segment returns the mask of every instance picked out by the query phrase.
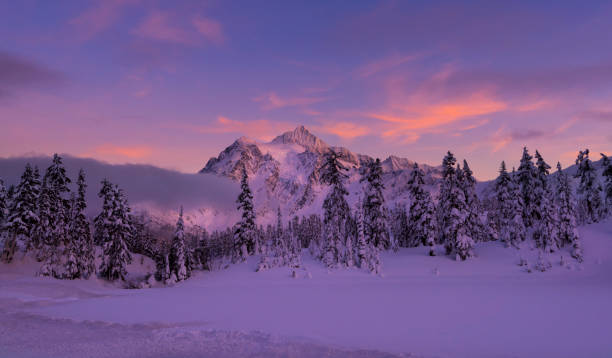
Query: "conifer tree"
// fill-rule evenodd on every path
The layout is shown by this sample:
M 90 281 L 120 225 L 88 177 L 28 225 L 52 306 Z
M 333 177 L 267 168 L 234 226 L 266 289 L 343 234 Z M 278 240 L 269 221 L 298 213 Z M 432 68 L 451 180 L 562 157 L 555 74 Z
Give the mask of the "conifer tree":
M 404 203 L 396 202 L 393 210 L 391 216 L 391 223 L 390 225 L 393 238 L 396 243 L 401 247 L 413 247 L 418 246 L 421 242 L 413 242 L 410 237 L 410 230 L 408 224 L 408 215 Z
M 548 252 L 554 252 L 558 247 L 558 224 L 556 204 L 553 200 L 552 191 L 548 182 L 548 178 L 550 166 L 545 162 L 539 152 L 536 151 L 537 164 L 536 184 L 534 191 L 534 202 L 536 206 L 534 213 L 534 231 L 533 235 L 537 246 Z
M 557 162 L 557 176 L 556 195 L 558 223 L 558 242 L 561 246 L 572 245 L 572 256 L 581 262 L 582 260 L 582 250 L 577 228 L 576 229 L 575 206 L 575 202 L 573 194 L 572 185 L 569 177 L 566 173 L 562 171 L 561 164 Z
M 604 179 L 604 185 L 603 189 L 605 201 L 605 205 L 608 215 L 612 215 L 612 162 L 609 157 L 602 153 L 601 152 L 602 160 L 602 176 Z
M 523 204 L 523 211 L 522 216 L 526 227 L 531 227 L 534 222 L 534 213 L 536 210 L 536 205 L 533 201 L 536 182 L 536 169 L 532 161 L 533 157 L 529 154 L 528 149 L 524 146 L 522 156 L 517 172 Z
M 111 185 L 104 179 L 99 196 L 104 197 L 104 202 L 102 212 L 97 218 L 96 237 L 100 237 L 103 241 L 103 251 L 101 257 L 102 262 L 98 270 L 100 277 L 110 281 L 119 279 L 125 280 L 127 273 L 127 265 L 132 262 L 132 256 L 127 248 L 127 244 L 133 232 L 129 216 L 131 211 L 123 192 L 115 185 Z
M 466 160 L 463 160 L 463 171 L 462 180 L 460 184 L 463 190 L 466 202 L 466 206 L 468 214 L 466 221 L 468 235 L 476 241 L 488 241 L 489 238 L 487 229 L 481 219 L 482 207 L 476 192 L 476 180 L 473 175 L 473 173 Z
M 18 241 L 24 242 L 26 246 L 30 246 L 30 240 L 34 233 L 39 223 L 39 217 L 37 211 L 37 202 L 39 193 L 33 169 L 29 164 L 27 164 L 13 198 L 10 203 L 10 207 L 6 218 L 3 225 L 3 230 L 6 234 L 1 260 L 8 263 L 11 262 L 18 245 Z
M 181 205 L 179 217 L 176 226 L 176 228 L 172 243 L 169 260 L 171 275 L 171 281 L 181 281 L 188 278 L 188 274 L 186 264 L 186 251 L 184 227 L 183 213 L 183 209 Z
M 112 183 L 106 178 L 101 181 L 101 188 L 97 196 L 103 200 L 102 209 L 99 215 L 94 218 L 94 243 L 97 245 L 102 245 L 110 235 L 108 231 L 110 227 L 109 223 L 113 214 L 114 198 L 113 191 L 114 189 Z
M 155 258 L 156 266 L 156 271 L 155 275 L 157 280 L 165 283 L 170 282 L 171 273 L 169 259 L 169 253 L 168 255 L 169 250 L 168 246 L 164 241 L 160 245 L 159 249 L 156 254 Z
M 596 171 L 589 157 L 589 150 L 587 149 L 584 151 L 579 151 L 578 156 L 576 160 L 577 170 L 575 177 L 579 179 L 577 191 L 578 196 L 577 201 L 579 217 L 579 223 L 586 224 L 598 222 L 603 217 L 604 205 L 602 199 L 602 188 L 598 180 Z
M 385 213 L 385 201 L 383 193 L 384 186 L 382 182 L 382 166 L 379 158 L 369 163 L 367 173 L 361 181 L 367 181 L 363 205 L 365 230 L 366 236 L 377 248 L 386 250 L 391 247 L 391 243 Z
M 435 243 L 436 228 L 435 223 L 435 208 L 429 192 L 423 188 L 424 184 L 424 173 L 415 162 L 408 184 L 410 197 L 410 206 L 407 226 L 410 228 L 409 235 L 409 241 L 415 246 L 420 245 L 431 246 L 430 255 L 434 255 L 433 247 Z
M 350 215 L 350 210 L 345 197 L 348 193 L 343 184 L 343 179 L 347 176 L 344 172 L 346 169 L 339 161 L 336 153 L 332 151 L 326 155 L 326 162 L 322 168 L 321 180 L 325 183 L 330 185 L 330 189 L 323 203 L 324 217 L 323 221 L 324 225 L 323 261 L 328 267 L 333 268 L 343 264 L 341 261 L 341 255 L 347 237 L 346 228 L 346 222 Z
M 360 201 L 358 201 L 355 213 L 357 229 L 356 241 L 357 261 L 358 266 L 362 269 L 364 269 L 373 273 L 381 273 L 381 264 L 379 254 L 379 250 L 373 243 L 368 241 L 365 235 L 365 227 L 363 219 L 363 211 L 360 205 Z
M 521 196 L 520 190 L 517 185 L 513 182 L 512 177 L 507 173 L 505 162 L 502 161 L 498 177 L 495 184 L 495 195 L 496 199 L 495 212 L 495 216 L 496 226 L 498 230 L 499 239 L 508 245 L 518 248 L 520 242 L 525 240 L 525 229 L 520 202 Z
M 40 227 L 41 247 L 39 251 L 39 258 L 44 260 L 43 264 L 40 270 L 40 275 L 61 278 L 63 274 L 63 254 L 68 242 L 68 231 L 71 207 L 70 202 L 70 191 L 68 187 L 70 180 L 66 175 L 66 171 L 63 166 L 62 159 L 59 155 L 54 154 L 51 166 L 47 168 L 43 181 L 42 191 L 41 192 L 40 215 L 41 223 Z
M 238 205 L 238 210 L 241 210 L 242 219 L 237 223 L 234 235 L 235 245 L 234 262 L 245 261 L 248 256 L 254 254 L 255 250 L 256 231 L 255 220 L 255 214 L 253 204 L 253 197 L 248 182 L 248 176 L 245 167 L 242 171 L 241 188 L 241 192 L 238 197 L 237 201 Z
M 72 212 L 69 233 L 69 241 L 64 255 L 66 258 L 65 273 L 65 277 L 70 279 L 81 278 L 88 278 L 95 273 L 94 252 L 93 241 L 90 228 L 89 223 L 85 215 L 87 205 L 85 197 L 86 185 L 84 172 L 82 168 L 79 172 L 77 182 L 77 195 L 74 199 L 72 205 Z
M 466 205 L 465 195 L 460 185 L 463 178 L 463 171 L 454 167 L 456 160 L 453 154 L 449 151 L 443 160 L 442 168 L 443 174 L 438 203 L 438 208 L 439 242 L 445 245 L 447 255 L 448 254 L 454 253 L 457 259 L 465 260 L 465 259 L 474 255 L 472 249 L 474 243 L 467 229 L 466 221 L 469 214 Z

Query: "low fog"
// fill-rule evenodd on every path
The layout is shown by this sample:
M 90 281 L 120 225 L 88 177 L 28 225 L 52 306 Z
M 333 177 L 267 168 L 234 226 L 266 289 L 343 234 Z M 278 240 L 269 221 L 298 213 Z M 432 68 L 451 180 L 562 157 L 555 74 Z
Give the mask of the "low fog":
M 100 183 L 103 178 L 107 178 L 113 183 L 118 184 L 126 193 L 130 204 L 135 205 L 145 203 L 149 206 L 153 205 L 162 210 L 177 210 L 182 204 L 187 211 L 207 207 L 211 207 L 221 211 L 235 209 L 235 200 L 239 193 L 239 185 L 231 180 L 209 174 L 185 174 L 148 165 L 129 164 L 121 165 L 113 165 L 92 159 L 78 158 L 65 155 L 61 155 L 73 188 L 80 168 L 85 170 L 87 185 L 88 214 L 93 215 L 99 211 L 102 203 L 97 194 L 101 187 Z M 0 158 L 0 176 L 7 187 L 12 184 L 17 184 L 27 162 L 39 168 L 42 177 L 51 162 L 51 157 L 38 156 L 40 157 L 22 157 Z

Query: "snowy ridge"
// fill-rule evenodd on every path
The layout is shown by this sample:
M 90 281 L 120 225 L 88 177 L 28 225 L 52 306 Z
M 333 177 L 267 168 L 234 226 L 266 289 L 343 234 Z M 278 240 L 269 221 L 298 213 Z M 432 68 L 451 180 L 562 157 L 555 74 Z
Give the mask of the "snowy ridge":
M 320 182 L 320 169 L 324 162 L 324 156 L 331 151 L 337 154 L 342 164 L 349 169 L 347 185 L 350 194 L 348 203 L 353 203 L 362 193 L 363 189 L 359 181 L 362 168 L 375 159 L 367 155 L 353 153 L 347 148 L 330 146 L 311 133 L 302 125 L 291 131 L 284 133 L 267 143 L 261 143 L 245 137 L 239 139 L 225 149 L 216 158 L 211 158 L 200 172 L 226 177 L 239 181 L 241 167 L 246 168 L 255 198 L 258 222 L 270 222 L 275 218 L 276 209 L 280 206 L 285 217 L 319 212 L 323 198 L 328 188 Z M 386 188 L 385 197 L 395 199 L 388 204 L 392 205 L 393 201 L 406 199 L 406 182 L 415 162 L 405 158 L 390 156 L 382 162 L 384 183 Z M 429 188 L 434 191 L 440 176 L 440 168 L 426 165 L 420 165 L 425 173 L 425 181 Z

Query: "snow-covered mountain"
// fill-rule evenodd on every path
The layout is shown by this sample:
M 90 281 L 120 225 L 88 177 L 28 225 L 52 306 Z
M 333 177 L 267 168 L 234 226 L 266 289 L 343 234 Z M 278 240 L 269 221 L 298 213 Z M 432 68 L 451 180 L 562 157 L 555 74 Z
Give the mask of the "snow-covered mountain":
M 362 187 L 359 181 L 362 167 L 375 159 L 367 155 L 353 153 L 347 148 L 330 146 L 307 130 L 304 126 L 298 126 L 295 130 L 281 134 L 268 143 L 259 142 L 246 137 L 241 137 L 216 156 L 210 159 L 200 173 L 213 174 L 224 177 L 228 177 L 236 181 L 240 180 L 241 168 L 246 168 L 254 195 L 258 216 L 265 221 L 273 218 L 279 205 L 286 217 L 319 212 L 327 189 L 320 181 L 320 169 L 324 162 L 324 155 L 331 151 L 335 152 L 345 166 L 349 168 L 347 186 L 350 194 L 348 202 L 353 202 L 362 194 Z M 408 159 L 391 156 L 382 161 L 386 191 L 386 197 L 400 200 L 406 197 L 406 184 L 414 162 Z M 434 187 L 441 174 L 439 167 L 420 165 L 426 175 L 426 183 Z

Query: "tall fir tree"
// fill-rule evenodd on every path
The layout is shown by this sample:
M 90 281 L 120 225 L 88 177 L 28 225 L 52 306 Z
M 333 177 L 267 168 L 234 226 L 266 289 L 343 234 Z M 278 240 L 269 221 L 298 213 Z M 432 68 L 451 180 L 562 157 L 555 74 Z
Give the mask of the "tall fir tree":
M 131 225 L 131 221 L 129 217 L 131 209 L 121 189 L 115 185 L 110 185 L 106 180 L 102 182 L 102 188 L 98 196 L 104 197 L 104 202 L 102 212 L 97 218 L 99 218 L 95 236 L 101 238 L 103 242 L 103 250 L 101 256 L 101 263 L 98 270 L 100 277 L 110 281 L 119 279 L 125 280 L 127 273 L 127 265 L 132 262 L 132 257 L 127 247 L 127 243 L 133 233 L 133 229 Z
M 596 223 L 602 218 L 604 210 L 604 204 L 602 200 L 602 188 L 597 176 L 596 170 L 592 162 L 589 158 L 589 149 L 579 152 L 576 160 L 577 170 L 575 177 L 579 179 L 577 191 L 577 204 L 579 223 L 584 224 Z
M 87 279 L 93 274 L 95 274 L 94 249 L 90 226 L 85 213 L 87 206 L 85 195 L 87 186 L 83 169 L 79 171 L 77 182 L 77 193 L 72 203 L 72 210 L 69 231 L 69 240 L 65 250 L 65 255 L 66 260 L 64 277 L 70 279 L 83 278 Z
M 344 172 L 346 169 L 339 161 L 336 153 L 332 151 L 326 155 L 326 161 L 322 169 L 321 177 L 322 181 L 330 186 L 329 191 L 323 203 L 324 217 L 323 221 L 324 227 L 323 253 L 322 258 L 325 264 L 330 268 L 337 267 L 344 264 L 341 260 L 341 254 L 344 250 L 344 246 L 347 238 L 346 223 L 350 216 L 350 209 L 345 198 L 348 194 L 343 183 L 343 179 L 347 177 Z
M 5 262 L 11 262 L 17 249 L 19 242 L 22 242 L 26 248 L 30 246 L 30 242 L 35 230 L 39 224 L 39 218 L 37 210 L 37 203 L 39 191 L 34 172 L 31 166 L 27 164 L 23 173 L 19 184 L 16 189 L 14 196 L 10 202 L 9 210 L 3 225 L 3 230 L 6 236 L 1 258 Z
M 581 244 L 577 228 L 575 214 L 575 203 L 571 181 L 567 173 L 563 172 L 560 163 L 557 163 L 556 189 L 556 193 L 555 197 L 557 205 L 558 229 L 558 243 L 562 246 L 571 245 L 572 249 L 572 256 L 580 262 L 582 261 L 582 251 Z
M 424 187 L 425 184 L 423 171 L 419 167 L 415 162 L 408 183 L 408 189 L 410 196 L 410 205 L 407 226 L 410 228 L 409 233 L 409 240 L 414 246 L 423 245 L 431 247 L 430 251 L 430 255 L 434 255 L 433 247 L 435 243 L 436 230 L 435 215 L 435 208 L 429 192 Z
M 237 223 L 234 235 L 235 245 L 234 262 L 245 261 L 248 256 L 254 254 L 256 247 L 256 235 L 255 214 L 253 204 L 253 196 L 249 186 L 246 168 L 242 168 L 241 191 L 237 200 L 238 208 L 241 212 L 241 220 Z
M 171 276 L 170 281 L 183 281 L 189 277 L 186 262 L 186 250 L 184 226 L 183 213 L 183 209 L 181 205 L 178 221 L 177 221 L 175 233 L 173 237 L 169 260 Z
M 396 202 L 394 207 L 391 213 L 391 218 L 390 228 L 394 241 L 398 243 L 399 247 L 413 247 L 418 246 L 421 242 L 413 242 L 410 237 L 410 228 L 408 225 L 408 214 L 404 203 L 400 202 Z
M 544 160 L 540 153 L 536 150 L 536 168 L 536 185 L 534 191 L 534 202 L 536 206 L 534 213 L 534 229 L 533 236 L 537 246 L 547 252 L 553 252 L 557 250 L 559 246 L 558 239 L 558 225 L 557 210 L 548 180 L 550 166 Z
M 469 257 L 473 256 L 473 239 L 470 235 L 467 228 L 466 221 L 469 214 L 466 203 L 465 195 L 460 185 L 463 178 L 463 171 L 460 169 L 455 169 L 456 160 L 453 154 L 449 151 L 443 160 L 442 167 L 443 175 L 440 190 L 438 204 L 438 210 L 439 242 L 445 246 L 447 254 L 455 254 L 457 259 L 464 260 Z
M 612 162 L 609 157 L 602 153 L 601 152 L 602 160 L 602 176 L 604 180 L 603 189 L 604 194 L 606 211 L 608 215 L 612 215 Z
M 522 216 L 526 227 L 530 227 L 533 226 L 534 220 L 534 215 L 537 205 L 533 202 L 537 176 L 536 169 L 532 161 L 533 157 L 529 153 L 527 147 L 523 147 L 523 152 L 517 172 L 523 204 L 523 211 Z
M 468 215 L 466 219 L 466 224 L 469 236 L 473 238 L 476 241 L 489 241 L 489 232 L 485 226 L 481 218 L 481 214 L 483 213 L 482 206 L 476 192 L 476 180 L 473 175 L 473 173 L 466 160 L 463 160 L 462 177 L 462 181 L 458 184 L 460 184 L 464 193 Z
M 102 245 L 111 234 L 107 231 L 111 228 L 109 223 L 113 214 L 114 197 L 113 192 L 114 189 L 112 184 L 108 179 L 104 178 L 101 182 L 101 188 L 97 196 L 103 200 L 102 209 L 99 215 L 94 218 L 94 243 L 97 245 Z
M 51 165 L 47 169 L 43 181 L 43 185 L 41 195 L 41 210 L 40 214 L 41 222 L 41 247 L 39 251 L 39 255 L 44 261 L 39 273 L 44 276 L 52 276 L 57 278 L 61 278 L 63 274 L 63 253 L 68 243 L 68 231 L 71 207 L 70 200 L 70 192 L 69 188 L 70 180 L 67 176 L 62 162 L 62 158 L 55 153 Z
M 365 230 L 366 236 L 377 248 L 386 250 L 391 248 L 391 242 L 387 225 L 387 219 L 385 215 L 385 201 L 383 193 L 384 187 L 382 180 L 382 166 L 379 158 L 368 164 L 368 168 L 366 176 L 361 179 L 367 182 L 364 198 L 363 206 Z
M 379 253 L 379 249 L 371 242 L 366 238 L 365 233 L 364 215 L 359 200 L 355 212 L 355 216 L 357 228 L 356 239 L 356 249 L 357 263 L 360 268 L 376 274 L 381 273 L 381 263 Z
M 518 186 L 513 182 L 512 177 L 507 173 L 505 162 L 502 161 L 499 172 L 499 175 L 495 183 L 495 196 L 496 200 L 495 207 L 495 220 L 499 239 L 508 245 L 513 247 L 518 248 L 520 243 L 525 240 L 526 233 L 522 213 L 522 208 L 520 204 L 521 194 Z

